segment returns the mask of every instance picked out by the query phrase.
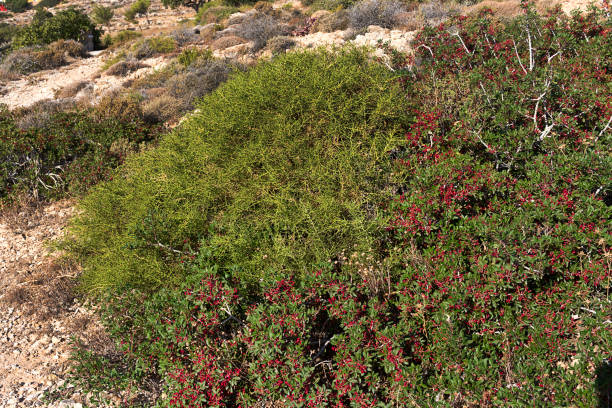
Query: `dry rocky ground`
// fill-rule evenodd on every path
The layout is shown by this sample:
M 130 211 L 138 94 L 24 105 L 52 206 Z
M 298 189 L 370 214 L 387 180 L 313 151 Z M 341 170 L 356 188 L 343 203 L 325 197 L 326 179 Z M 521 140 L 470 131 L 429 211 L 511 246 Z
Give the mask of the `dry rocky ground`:
M 67 221 L 73 212 L 73 201 L 60 201 L 38 209 L 4 216 L 0 222 L 0 407 L 56 406 L 61 407 L 78 407 L 84 398 L 76 390 L 66 393 L 66 398 L 50 405 L 43 398 L 46 391 L 51 391 L 64 384 L 68 368 L 67 361 L 70 354 L 70 340 L 75 334 L 83 342 L 104 342 L 103 333 L 92 314 L 76 300 L 73 294 L 74 279 L 78 270 L 55 256 L 50 256 L 46 243 L 61 236 Z

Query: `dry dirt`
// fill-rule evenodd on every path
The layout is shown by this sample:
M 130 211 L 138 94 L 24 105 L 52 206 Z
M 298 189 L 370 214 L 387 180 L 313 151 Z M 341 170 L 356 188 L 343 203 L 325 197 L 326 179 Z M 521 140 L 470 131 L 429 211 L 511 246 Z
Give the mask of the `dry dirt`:
M 105 52 L 94 56 L 78 60 L 74 63 L 57 69 L 37 72 L 18 80 L 10 82 L 4 85 L 5 90 L 0 95 L 0 104 L 5 104 L 11 109 L 18 107 L 26 107 L 45 99 L 53 99 L 56 92 L 65 87 L 78 82 L 84 81 L 90 84 L 77 97 L 86 98 L 89 102 L 93 103 L 106 92 L 117 88 L 121 88 L 125 82 L 138 78 L 164 66 L 167 62 L 167 58 L 161 57 L 146 59 L 140 61 L 147 66 L 123 77 L 118 77 L 104 74 L 100 71 L 109 54 Z
M 0 407 L 53 406 L 78 407 L 83 397 L 74 390 L 68 392 L 65 400 L 49 405 L 42 400 L 45 391 L 50 391 L 64 384 L 67 371 L 67 361 L 71 349 L 69 341 L 75 333 L 84 342 L 99 341 L 102 331 L 92 313 L 82 306 L 75 298 L 73 289 L 77 268 L 50 254 L 45 243 L 61 236 L 69 218 L 73 213 L 73 202 L 64 200 L 35 210 L 4 216 L 0 220 Z

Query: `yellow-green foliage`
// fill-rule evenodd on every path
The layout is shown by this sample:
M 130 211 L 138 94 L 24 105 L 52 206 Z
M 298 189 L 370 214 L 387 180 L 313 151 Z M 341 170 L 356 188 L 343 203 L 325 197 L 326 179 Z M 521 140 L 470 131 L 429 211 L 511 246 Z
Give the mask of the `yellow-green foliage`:
M 135 58 L 140 59 L 152 57 L 159 54 L 169 53 L 175 51 L 177 47 L 177 43 L 173 38 L 165 36 L 158 36 L 156 37 L 152 37 L 137 41 L 132 48 L 131 53 Z
M 171 283 L 182 276 L 181 258 L 198 254 L 225 268 L 232 268 L 245 279 L 274 278 L 288 270 L 300 271 L 333 257 L 343 249 L 365 249 L 375 245 L 378 226 L 375 207 L 387 188 L 382 170 L 389 161 L 386 153 L 402 136 L 398 130 L 405 122 L 405 103 L 388 71 L 357 50 L 345 50 L 334 53 L 326 51 L 291 53 L 260 65 L 248 73 L 240 73 L 202 100 L 198 111 L 176 131 L 163 139 L 157 147 L 128 160 L 112 181 L 99 185 L 81 203 L 81 214 L 72 225 L 73 239 L 67 247 L 84 262 L 83 282 L 88 289 L 128 285 L 152 287 Z

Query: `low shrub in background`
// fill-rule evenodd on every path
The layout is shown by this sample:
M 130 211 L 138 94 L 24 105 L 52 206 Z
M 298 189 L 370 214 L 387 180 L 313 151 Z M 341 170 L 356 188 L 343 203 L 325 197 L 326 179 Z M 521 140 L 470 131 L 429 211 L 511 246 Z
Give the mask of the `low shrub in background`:
M 133 58 L 140 59 L 146 59 L 160 54 L 164 54 L 174 52 L 177 48 L 177 43 L 173 38 L 164 36 L 158 36 L 156 37 L 152 37 L 137 41 L 132 47 L 129 53 Z
M 213 58 L 212 52 L 210 50 L 206 49 L 190 48 L 185 49 L 178 55 L 177 60 L 180 64 L 187 68 L 194 63 L 199 60 L 209 60 Z
M 126 30 L 122 30 L 111 36 L 106 45 L 109 46 L 117 47 L 135 39 L 142 37 L 142 33 L 135 31 Z
M 36 8 L 38 9 L 43 8 L 51 8 L 56 6 L 61 3 L 61 0 L 41 0 L 36 4 Z
M 92 20 L 97 24 L 102 25 L 108 25 L 114 15 L 114 11 L 111 7 L 107 7 L 100 5 L 94 5 L 92 9 L 91 16 Z
M 15 35 L 19 32 L 20 28 L 16 25 L 7 23 L 0 23 L 0 47 L 3 47 L 10 43 Z
M 99 44 L 100 31 L 95 26 L 88 16 L 81 11 L 74 8 L 69 8 L 60 11 L 49 17 L 35 21 L 21 29 L 19 33 L 13 38 L 13 48 L 19 48 L 29 46 L 48 44 L 61 39 L 70 39 L 82 42 L 86 39 L 87 34 L 93 35 L 94 44 Z
M 264 48 L 269 39 L 279 36 L 288 35 L 291 31 L 288 26 L 278 21 L 275 17 L 262 13 L 258 13 L 245 21 L 240 25 L 237 34 L 238 36 L 253 42 L 253 50 L 254 52 Z
M 267 41 L 266 48 L 270 50 L 274 56 L 276 55 L 284 53 L 288 50 L 292 48 L 296 45 L 295 41 L 291 37 L 285 36 L 277 36 Z
M 59 40 L 43 48 L 39 47 L 30 47 L 22 48 L 12 52 L 3 59 L 0 65 L 0 71 L 10 73 L 23 75 L 44 70 L 57 68 L 68 63 L 67 57 L 77 58 L 87 56 L 86 50 L 82 44 L 73 40 Z
M 321 51 L 316 53 L 290 53 L 233 78 L 203 100 L 194 114 L 174 133 L 165 138 L 158 147 L 128 161 L 121 176 L 96 188 L 82 203 L 83 213 L 71 227 L 76 240 L 67 243 L 72 253 L 84 261 L 83 284 L 90 289 L 129 286 L 153 288 L 184 277 L 182 258 L 199 247 L 210 248 L 213 259 L 226 271 L 233 270 L 250 282 L 272 279 L 287 270 L 305 271 L 311 263 L 329 259 L 343 248 L 375 246 L 374 232 L 377 227 L 374 205 L 384 193 L 386 182 L 377 178 L 381 171 L 383 152 L 392 146 L 403 119 L 402 99 L 391 84 L 389 72 L 370 62 L 364 52 L 342 51 L 337 55 Z
M 3 4 L 8 10 L 15 13 L 19 13 L 23 12 L 28 9 L 29 4 L 27 0 L 5 0 Z
M 203 4 L 198 11 L 196 19 L 200 24 L 218 23 L 225 19 L 231 15 L 240 11 L 238 7 L 227 5 L 222 1 L 217 0 L 213 0 Z
M 126 19 L 131 22 L 135 22 L 135 17 L 139 15 L 143 15 L 148 16 L 148 10 L 150 6 L 150 0 L 136 0 L 127 10 L 124 15 Z
M 400 17 L 406 13 L 406 9 L 402 2 L 390 0 L 366 0 L 357 3 L 347 10 L 347 15 L 350 27 L 358 30 L 365 29 L 370 25 L 374 25 L 386 28 L 392 28 L 400 24 Z
M 118 76 L 125 76 L 144 67 L 148 67 L 148 65 L 144 64 L 137 60 L 128 59 L 128 60 L 119 61 L 108 68 L 105 72 L 109 75 Z
M 14 200 L 23 194 L 41 200 L 61 197 L 67 194 L 80 194 L 92 185 L 109 176 L 111 169 L 125 160 L 125 154 L 113 152 L 113 144 L 123 141 L 134 151 L 141 142 L 152 140 L 160 130 L 135 120 L 123 121 L 111 118 L 107 119 L 97 118 L 91 111 L 79 112 L 71 110 L 55 109 L 47 104 L 40 104 L 23 112 L 10 112 L 3 108 L 0 113 L 0 208 L 11 205 Z

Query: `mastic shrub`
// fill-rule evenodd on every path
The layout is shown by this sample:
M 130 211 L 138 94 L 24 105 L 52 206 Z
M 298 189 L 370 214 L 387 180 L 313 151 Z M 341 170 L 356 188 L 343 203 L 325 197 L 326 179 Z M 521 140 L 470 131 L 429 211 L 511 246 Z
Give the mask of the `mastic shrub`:
M 26 0 L 6 0 L 3 4 L 5 5 L 8 10 L 16 13 L 20 13 L 23 12 L 28 9 L 28 1 Z
M 48 44 L 61 39 L 70 39 L 78 41 L 84 41 L 87 34 L 92 34 L 94 38 L 94 44 L 99 43 L 100 32 L 91 21 L 88 16 L 81 11 L 74 8 L 68 8 L 43 19 L 35 21 L 21 29 L 19 33 L 14 37 L 12 42 L 13 48 L 19 48 L 27 46 L 40 45 Z
M 384 152 L 397 142 L 398 131 L 404 120 L 403 100 L 386 69 L 371 62 L 363 52 L 352 50 L 338 52 L 292 53 L 261 64 L 251 71 L 237 74 L 214 92 L 204 97 L 197 110 L 177 131 L 164 138 L 158 147 L 129 160 L 112 182 L 102 184 L 80 203 L 83 213 L 71 226 L 75 239 L 69 246 L 84 263 L 83 284 L 90 289 L 126 286 L 155 287 L 177 281 L 184 273 L 181 262 L 202 248 L 225 270 L 233 270 L 248 281 L 272 279 L 287 270 L 308 270 L 311 263 L 329 259 L 342 249 L 375 246 L 374 233 L 378 229 L 375 206 L 387 186 L 381 176 Z

